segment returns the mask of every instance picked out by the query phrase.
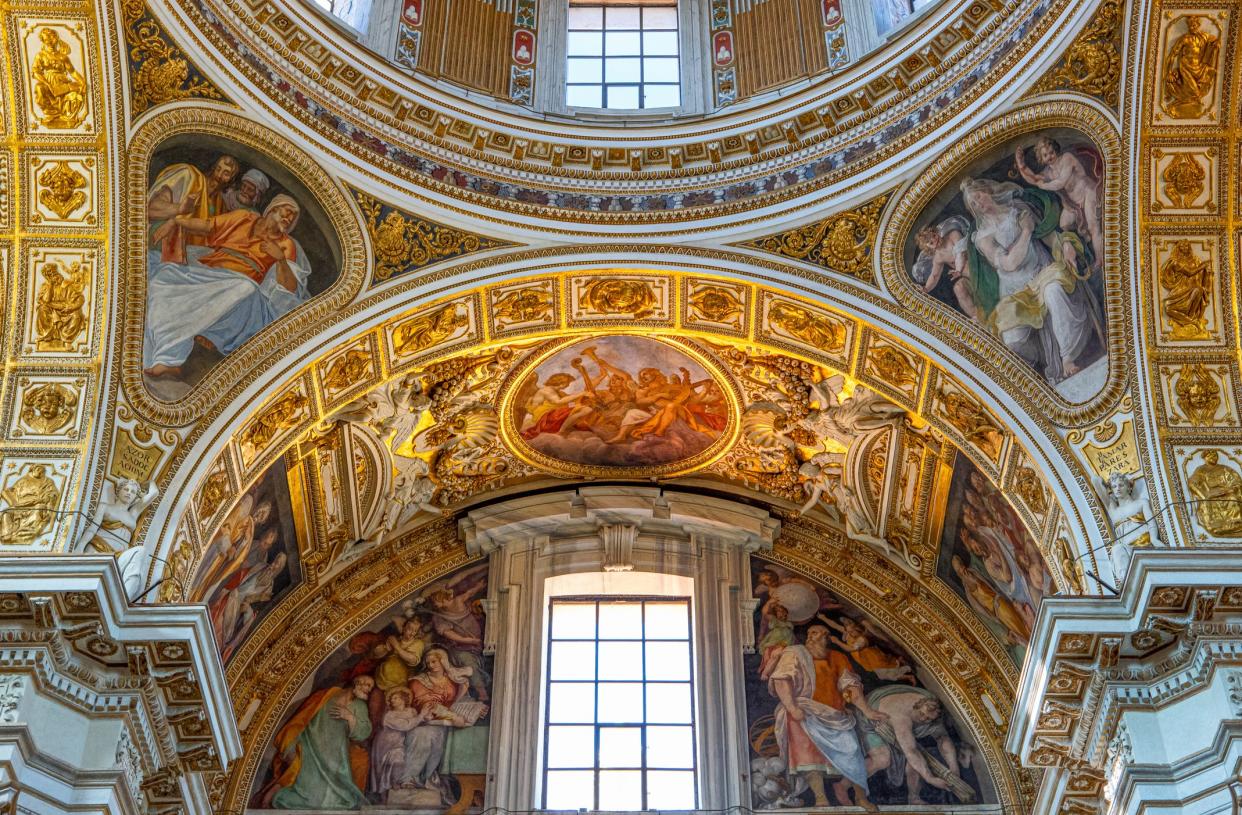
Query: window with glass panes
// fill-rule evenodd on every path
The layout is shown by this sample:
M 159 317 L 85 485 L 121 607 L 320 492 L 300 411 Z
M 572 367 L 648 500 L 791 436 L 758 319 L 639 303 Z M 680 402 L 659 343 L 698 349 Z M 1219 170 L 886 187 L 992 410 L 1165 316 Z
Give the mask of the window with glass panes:
M 697 806 L 690 606 L 687 598 L 554 598 L 550 604 L 544 738 L 543 807 L 554 810 L 688 810 Z
M 672 4 L 614 5 L 578 5 L 570 3 L 568 10 L 566 103 L 571 107 L 618 109 L 667 108 L 680 106 L 680 79 L 678 51 L 677 8 Z

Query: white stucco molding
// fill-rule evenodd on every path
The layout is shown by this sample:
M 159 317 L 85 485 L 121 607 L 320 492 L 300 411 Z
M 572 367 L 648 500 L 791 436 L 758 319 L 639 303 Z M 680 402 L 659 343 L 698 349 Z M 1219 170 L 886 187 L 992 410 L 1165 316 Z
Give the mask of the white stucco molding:
M 133 606 L 128 603 L 114 559 L 106 556 L 28 556 L 0 555 L 0 763 L 17 810 L 40 812 L 142 813 L 174 807 L 188 815 L 212 812 L 204 774 L 223 770 L 242 753 L 227 686 L 204 606 Z
M 1057 597 L 1043 601 L 1022 679 L 1006 746 L 1027 766 L 1049 768 L 1044 787 L 1057 787 L 1062 809 L 1069 806 L 1120 815 L 1133 811 L 1156 789 L 1168 801 L 1210 800 L 1228 792 L 1219 779 L 1232 773 L 1242 729 L 1242 683 L 1233 667 L 1242 666 L 1242 557 L 1237 549 L 1189 550 L 1138 551 L 1119 595 L 1105 598 Z M 1198 804 L 1178 812 L 1205 811 Z

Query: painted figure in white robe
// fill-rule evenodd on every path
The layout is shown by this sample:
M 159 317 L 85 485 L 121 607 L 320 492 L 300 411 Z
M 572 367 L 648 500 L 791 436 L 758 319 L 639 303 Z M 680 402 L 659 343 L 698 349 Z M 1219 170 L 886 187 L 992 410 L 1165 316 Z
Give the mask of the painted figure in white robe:
M 249 210 L 238 210 L 204 219 L 179 214 L 172 219 L 182 231 L 203 237 L 204 246 L 186 246 L 187 263 L 162 260 L 158 252 L 151 252 L 148 261 L 147 313 L 143 352 L 145 373 L 152 377 L 178 377 L 195 341 L 226 355 L 270 323 L 283 316 L 308 298 L 307 281 L 311 272 L 305 253 L 291 234 L 301 212 L 298 203 L 288 195 L 277 194 L 261 215 Z
M 1079 358 L 1086 352 L 1096 329 L 1090 298 L 1076 271 L 1078 258 L 1084 257 L 1082 242 L 1075 233 L 1059 231 L 1025 199 L 1022 186 L 980 178 L 963 181 L 962 197 L 976 224 L 969 238 L 981 257 L 995 270 L 998 300 L 990 315 L 995 330 L 1007 346 L 1054 384 L 1080 371 Z

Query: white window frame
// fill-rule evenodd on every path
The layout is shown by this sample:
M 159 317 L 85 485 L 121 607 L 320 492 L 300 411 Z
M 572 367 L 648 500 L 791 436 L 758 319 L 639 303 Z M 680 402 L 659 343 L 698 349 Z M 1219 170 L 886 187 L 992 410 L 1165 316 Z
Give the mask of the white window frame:
M 753 603 L 750 590 L 750 553 L 770 550 L 781 525 L 766 510 L 716 498 L 644 487 L 585 487 L 579 490 L 528 496 L 474 510 L 461 521 L 461 532 L 471 555 L 489 554 L 491 570 L 485 648 L 495 653 L 493 708 L 485 806 L 524 812 L 542 807 L 542 789 L 547 610 L 552 591 L 578 595 L 635 594 L 690 597 L 692 607 L 698 802 L 700 810 L 750 806 L 748 783 L 749 763 L 742 654 L 753 645 Z

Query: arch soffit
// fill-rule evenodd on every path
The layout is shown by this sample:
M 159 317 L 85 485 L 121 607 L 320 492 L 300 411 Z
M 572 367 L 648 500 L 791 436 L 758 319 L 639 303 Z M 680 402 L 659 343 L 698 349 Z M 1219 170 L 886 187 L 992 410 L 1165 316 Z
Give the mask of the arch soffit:
M 1076 541 L 1088 540 L 1082 507 L 1096 511 L 1086 500 L 1077 464 L 1048 422 L 1038 421 L 984 373 L 875 309 L 875 317 L 856 318 L 867 304 L 865 297 L 847 298 L 824 277 L 814 282 L 770 274 L 775 268 L 739 276 L 717 264 L 670 262 L 665 256 L 658 267 L 646 262 L 618 269 L 616 264 L 594 260 L 595 272 L 584 262 L 570 261 L 538 267 L 516 262 L 510 274 L 501 274 L 484 262 L 470 280 L 491 279 L 491 287 L 471 288 L 464 283 L 433 290 L 407 283 L 400 287 L 408 297 L 396 298 L 390 290 L 358 303 L 343 316 L 354 318 L 304 343 L 220 410 L 208 415 L 176 455 L 195 464 L 177 468 L 167 502 L 153 519 L 167 557 L 176 540 L 207 541 L 229 507 L 221 507 L 202 520 L 189 507 L 201 504 L 197 495 L 210 471 L 225 468 L 234 494 L 239 494 L 275 460 L 326 417 L 352 399 L 429 362 L 498 346 L 513 338 L 533 339 L 614 330 L 638 330 L 741 342 L 801 358 L 851 376 L 928 420 L 1000 485 L 1010 487 L 1023 469 L 1038 472 L 1053 505 L 1058 506 Z M 602 325 L 597 322 L 575 323 L 564 307 L 572 279 L 599 276 L 600 267 L 617 274 L 665 281 L 679 307 L 673 320 Z M 757 327 L 763 303 L 775 296 L 814 306 L 827 299 L 835 308 L 818 308 L 819 312 L 847 327 L 847 344 L 836 354 L 817 353 Z M 560 312 L 554 326 L 499 336 L 482 324 L 490 317 L 489 293 L 543 280 L 554 280 Z M 457 338 L 414 356 L 393 359 L 392 335 L 397 326 L 456 301 L 471 314 L 473 336 Z M 748 320 L 744 331 L 731 333 L 686 319 L 685 292 L 695 279 L 735 286 L 746 295 Z M 1001 450 L 989 456 L 938 413 L 938 394 L 961 391 L 977 402 L 1002 432 Z M 308 410 L 260 450 L 242 451 L 239 439 L 254 418 L 289 392 L 308 395 Z M 363 349 L 370 356 L 369 375 L 355 386 L 324 398 L 323 375 L 331 360 L 350 349 Z M 872 348 L 893 347 L 905 355 L 917 371 L 915 387 L 897 386 L 884 377 L 871 358 Z M 1020 501 L 1015 503 L 1036 540 L 1048 543 L 1059 525 L 1052 511 L 1037 516 Z M 180 562 L 179 569 L 192 574 L 191 563 Z M 659 271 L 675 265 L 680 272 Z
M 1035 791 L 1015 762 L 1004 751 L 1003 742 L 1014 704 L 1018 675 L 1007 655 L 947 587 L 924 585 L 864 545 L 847 539 L 838 531 L 806 521 L 787 523 L 773 550 L 763 556 L 820 582 L 871 616 L 941 682 L 957 716 L 983 754 L 1005 812 L 1024 811 Z M 230 663 L 227 674 L 236 715 L 241 718 L 252 708 L 243 738 L 245 756 L 231 768 L 222 801 L 225 810 L 241 809 L 263 762 L 265 750 L 302 686 L 324 660 L 369 621 L 413 591 L 475 560 L 458 541 L 455 525 L 441 519 L 369 552 L 328 583 L 301 585 L 267 616 Z

